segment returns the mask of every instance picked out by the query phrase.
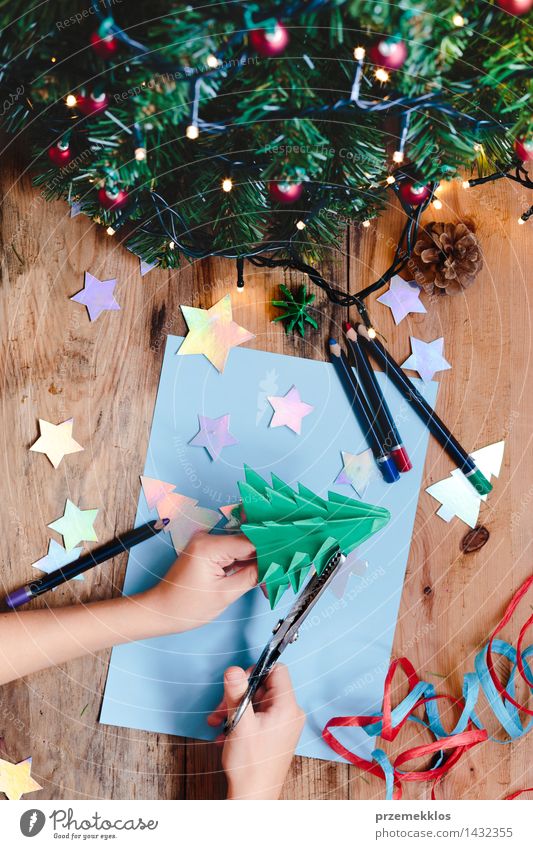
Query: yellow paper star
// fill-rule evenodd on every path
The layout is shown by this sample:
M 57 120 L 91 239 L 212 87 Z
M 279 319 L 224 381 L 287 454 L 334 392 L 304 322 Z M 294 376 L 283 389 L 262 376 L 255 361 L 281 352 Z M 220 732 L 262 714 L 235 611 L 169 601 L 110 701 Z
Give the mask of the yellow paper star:
M 31 771 L 32 759 L 31 757 L 15 765 L 0 758 L 0 792 L 3 792 L 9 800 L 20 800 L 23 794 L 31 793 L 43 788 L 31 777 Z
M 208 310 L 184 306 L 180 306 L 189 329 L 189 332 L 178 351 L 178 355 L 203 354 L 216 367 L 219 372 L 223 371 L 231 348 L 243 344 L 255 336 L 233 320 L 231 300 L 229 293 Z
M 56 425 L 44 420 L 39 419 L 40 436 L 37 440 L 30 448 L 30 450 L 45 454 L 56 469 L 65 455 L 78 452 L 85 449 L 72 438 L 73 418 Z

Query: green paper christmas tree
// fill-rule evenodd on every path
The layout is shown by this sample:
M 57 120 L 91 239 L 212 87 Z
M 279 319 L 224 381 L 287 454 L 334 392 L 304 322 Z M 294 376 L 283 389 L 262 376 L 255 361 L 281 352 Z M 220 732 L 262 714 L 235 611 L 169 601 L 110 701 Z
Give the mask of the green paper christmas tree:
M 311 325 L 315 329 L 319 328 L 317 322 L 309 313 L 309 308 L 315 299 L 315 294 L 307 294 L 305 285 L 302 285 L 295 295 L 282 283 L 279 288 L 286 299 L 280 300 L 273 300 L 272 305 L 286 310 L 283 314 L 274 318 L 274 322 L 282 321 L 284 325 L 287 334 L 298 329 L 302 337 L 305 337 L 306 323 Z
M 249 467 L 245 466 L 245 481 L 238 483 L 242 501 L 242 531 L 257 548 L 259 583 L 265 583 L 271 607 L 274 608 L 290 585 L 295 592 L 299 592 L 312 566 L 320 576 L 336 546 L 346 555 L 386 525 L 391 516 L 387 509 L 370 505 L 330 492 L 326 501 L 299 483 L 297 492 L 272 473 L 272 486 Z

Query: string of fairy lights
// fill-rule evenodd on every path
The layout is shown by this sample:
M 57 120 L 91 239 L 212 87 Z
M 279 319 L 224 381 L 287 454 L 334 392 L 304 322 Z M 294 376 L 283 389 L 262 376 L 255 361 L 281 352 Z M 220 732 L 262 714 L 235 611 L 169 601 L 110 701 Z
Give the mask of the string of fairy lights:
M 417 180 L 409 165 L 404 166 L 412 116 L 417 113 L 442 115 L 459 125 L 467 124 L 477 135 L 494 128 L 503 129 L 501 121 L 476 118 L 457 109 L 437 90 L 412 97 L 388 95 L 379 99 L 366 99 L 362 93 L 363 84 L 370 83 L 366 73 L 366 49 L 359 45 L 354 49 L 355 71 L 349 96 L 332 103 L 297 111 L 289 109 L 276 111 L 279 120 L 353 113 L 353 109 L 375 113 L 384 112 L 396 114 L 399 123 L 398 144 L 392 156 L 394 166 L 384 178 L 384 184 L 393 190 L 401 203 L 406 219 L 391 266 L 373 283 L 353 296 L 338 289 L 301 258 L 294 241 L 335 195 L 350 199 L 359 189 L 333 184 L 306 184 L 310 208 L 293 225 L 294 229 L 286 238 L 264 241 L 254 246 L 215 250 L 188 225 L 184 211 L 166 201 L 162 194 L 149 185 L 137 187 L 136 196 L 137 204 L 141 193 L 154 209 L 136 229 L 136 233 L 161 236 L 166 249 L 179 251 L 192 258 L 221 256 L 237 260 L 237 288 L 244 288 L 244 260 L 258 267 L 288 267 L 302 272 L 326 293 L 333 303 L 345 306 L 356 306 L 367 326 L 371 325 L 364 302 L 368 296 L 384 286 L 408 261 L 416 241 L 421 215 L 431 203 L 436 210 L 442 208 L 442 202 L 436 195 L 439 184 L 425 185 Z M 229 37 L 222 49 L 209 55 L 203 68 L 180 67 L 168 62 L 124 31 L 113 18 L 111 0 L 91 0 L 94 13 L 100 23 L 98 37 L 103 45 L 119 40 L 135 58 L 142 57 L 143 65 L 182 79 L 190 88 L 190 117 L 183 129 L 185 137 L 193 143 L 203 134 L 223 134 L 229 131 L 235 121 L 213 122 L 205 120 L 201 114 L 202 83 L 207 76 L 235 74 L 246 64 L 248 56 L 244 46 L 237 61 L 227 62 L 226 56 L 237 44 L 241 45 L 254 27 L 261 26 L 268 30 L 273 41 L 282 36 L 274 10 L 260 9 L 261 22 L 253 19 L 260 7 L 245 8 L 244 27 Z M 101 111 L 132 138 L 134 159 L 139 162 L 147 158 L 148 153 L 142 127 L 137 123 L 127 128 L 108 107 L 109 102 L 105 93 L 96 91 L 87 116 Z M 251 176 L 261 179 L 263 164 L 254 157 L 251 161 L 233 160 L 226 155 L 216 155 L 224 169 L 220 185 L 224 194 L 233 191 L 236 184 L 234 176 L 243 169 Z M 506 177 L 531 190 L 533 184 L 522 162 L 518 160 L 512 170 L 463 181 L 463 187 L 468 188 Z M 329 5 L 331 0 L 295 0 L 284 9 L 284 17 L 289 19 L 304 9 L 307 13 Z M 106 232 L 112 237 L 131 217 L 131 209 L 118 214 Z M 390 70 L 372 61 L 374 79 L 383 86 L 390 81 Z M 66 96 L 65 103 L 69 110 L 80 109 L 80 97 L 72 93 Z M 466 24 L 464 17 L 457 12 L 451 20 L 458 29 Z M 533 213 L 532 206 L 518 219 L 522 225 Z M 110 193 L 111 207 L 115 212 L 121 208 Z M 364 220 L 363 227 L 370 227 L 370 220 Z M 58 147 L 66 143 L 61 138 Z

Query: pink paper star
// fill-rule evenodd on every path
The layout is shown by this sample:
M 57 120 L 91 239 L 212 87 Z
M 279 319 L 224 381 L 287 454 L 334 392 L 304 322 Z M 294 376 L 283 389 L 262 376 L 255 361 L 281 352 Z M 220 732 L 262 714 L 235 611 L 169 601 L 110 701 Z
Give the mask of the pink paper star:
M 419 299 L 421 288 L 414 281 L 408 282 L 396 275 L 391 279 L 389 290 L 383 295 L 378 298 L 378 302 L 384 304 L 390 308 L 393 314 L 394 320 L 397 325 L 410 313 L 426 313 L 426 309 Z
M 86 271 L 85 276 L 84 288 L 70 299 L 85 306 L 88 311 L 90 320 L 93 321 L 97 319 L 103 311 L 120 310 L 120 307 L 114 297 L 113 292 L 116 285 L 116 279 L 101 281 L 90 273 Z
M 313 411 L 314 407 L 302 401 L 298 390 L 294 385 L 284 396 L 268 396 L 268 400 L 274 409 L 274 414 L 270 423 L 270 427 L 275 427 L 286 426 L 293 430 L 296 434 L 301 434 L 301 427 L 302 419 Z
M 238 444 L 238 440 L 229 432 L 229 422 L 230 416 L 227 414 L 218 418 L 214 419 L 204 416 L 198 414 L 200 429 L 198 433 L 190 440 L 189 444 L 194 446 L 205 447 L 214 462 L 218 460 L 224 447 Z

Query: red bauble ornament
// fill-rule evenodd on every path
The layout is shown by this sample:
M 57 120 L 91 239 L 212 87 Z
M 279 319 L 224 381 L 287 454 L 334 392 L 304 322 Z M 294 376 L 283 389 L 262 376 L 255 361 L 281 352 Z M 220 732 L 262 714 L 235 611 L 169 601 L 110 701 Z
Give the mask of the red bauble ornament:
M 88 116 L 93 115 L 107 108 L 109 104 L 109 97 L 104 93 L 97 96 L 91 93 L 90 95 L 83 95 L 78 97 L 76 106 L 84 115 Z
M 431 192 L 430 188 L 426 185 L 418 183 L 408 182 L 402 182 L 399 188 L 399 193 L 402 199 L 407 203 L 413 206 L 419 205 L 425 201 L 430 196 Z
M 514 145 L 516 154 L 522 162 L 533 161 L 533 138 L 526 139 L 522 137 L 516 139 Z
M 61 167 L 69 163 L 72 157 L 72 153 L 68 144 L 60 142 L 48 149 L 48 155 L 52 163 L 57 167 Z
M 100 188 L 98 192 L 98 199 L 101 206 L 108 210 L 116 210 L 125 206 L 129 201 L 129 194 L 123 190 L 120 190 L 113 192 L 105 188 Z
M 298 182 L 270 182 L 269 187 L 269 192 L 272 199 L 276 202 L 284 204 L 289 204 L 297 202 L 301 197 L 303 190 L 303 184 Z
M 117 39 L 116 39 L 111 35 L 101 37 L 97 31 L 92 33 L 90 40 L 91 45 L 95 53 L 102 58 L 107 59 L 115 55 L 118 49 L 119 44 Z
M 520 16 L 525 14 L 530 11 L 533 6 L 533 0 L 496 0 L 499 7 L 510 14 Z
M 407 48 L 404 42 L 400 40 L 390 39 L 382 39 L 372 46 L 369 50 L 369 58 L 373 64 L 392 70 L 397 70 L 403 65 L 407 57 Z
M 279 22 L 277 22 L 273 31 L 263 29 L 253 30 L 249 32 L 249 39 L 251 47 L 260 55 L 264 57 L 274 57 L 279 55 L 284 52 L 289 43 L 290 39 L 288 30 Z

